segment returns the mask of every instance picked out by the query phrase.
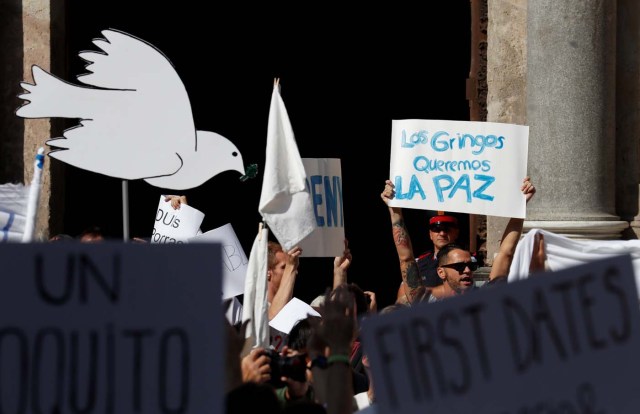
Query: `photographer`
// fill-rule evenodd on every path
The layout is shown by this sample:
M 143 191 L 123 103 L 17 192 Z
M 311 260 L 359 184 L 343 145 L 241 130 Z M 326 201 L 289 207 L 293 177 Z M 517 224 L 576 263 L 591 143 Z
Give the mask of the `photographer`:
M 276 394 L 284 409 L 293 404 L 315 404 L 315 395 L 313 387 L 310 366 L 310 360 L 307 354 L 307 342 L 311 335 L 312 331 L 310 320 L 311 318 L 320 319 L 320 318 L 309 316 L 308 318 L 301 320 L 294 326 L 289 334 L 288 342 L 280 354 L 280 361 L 275 358 L 271 360 L 278 363 L 272 363 L 272 381 L 276 386 Z M 279 383 L 275 380 L 277 375 L 280 375 Z

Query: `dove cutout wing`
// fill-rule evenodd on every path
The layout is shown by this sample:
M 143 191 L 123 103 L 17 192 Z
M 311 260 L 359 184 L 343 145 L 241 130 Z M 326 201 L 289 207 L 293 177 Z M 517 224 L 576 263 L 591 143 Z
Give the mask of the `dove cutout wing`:
M 129 34 L 111 29 L 100 32 L 104 37 L 93 42 L 101 51 L 78 53 L 86 62 L 87 73 L 77 76 L 84 85 L 76 85 L 62 80 L 34 65 L 32 71 L 34 83 L 20 83 L 26 92 L 18 96 L 27 102 L 16 111 L 17 116 L 25 118 L 68 118 L 79 119 L 79 125 L 65 131 L 62 138 L 50 139 L 46 144 L 55 149 L 49 153 L 51 157 L 76 167 L 105 175 L 128 180 L 143 179 L 154 186 L 177 190 L 182 190 L 197 187 L 219 173 L 230 170 L 245 174 L 241 153 L 230 140 L 213 132 L 196 130 L 190 103 L 185 87 L 170 61 L 154 46 Z

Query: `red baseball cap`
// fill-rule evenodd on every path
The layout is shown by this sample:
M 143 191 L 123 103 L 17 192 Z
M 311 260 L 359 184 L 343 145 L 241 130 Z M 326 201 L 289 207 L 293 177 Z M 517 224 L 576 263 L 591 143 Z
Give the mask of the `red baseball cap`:
M 449 226 L 453 226 L 457 227 L 458 226 L 458 222 L 457 218 L 454 217 L 449 215 L 437 215 L 432 217 L 429 221 L 429 226 L 433 225 L 448 224 Z

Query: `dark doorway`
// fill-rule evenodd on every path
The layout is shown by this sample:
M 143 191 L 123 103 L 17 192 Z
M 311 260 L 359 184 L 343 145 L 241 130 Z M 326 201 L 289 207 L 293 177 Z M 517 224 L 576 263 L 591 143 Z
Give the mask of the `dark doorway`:
M 145 40 L 161 50 L 174 65 L 189 93 L 197 129 L 214 131 L 232 140 L 241 151 L 245 162 L 264 166 L 267 121 L 273 78 L 280 76 L 284 98 L 302 157 L 340 157 L 342 165 L 346 233 L 354 258 L 348 277 L 366 290 L 376 291 L 380 307 L 392 303 L 401 280 L 387 211 L 379 196 L 389 172 L 391 120 L 407 118 L 469 120 L 469 107 L 464 92 L 470 61 L 470 5 L 468 0 L 452 0 L 444 2 L 421 2 L 419 7 L 385 8 L 356 12 L 333 8 L 281 10 L 276 7 L 230 7 L 204 3 L 147 2 L 147 7 L 132 1 L 68 2 L 68 52 L 69 72 L 64 79 L 75 82 L 75 76 L 84 72 L 84 62 L 77 57 L 78 51 L 95 49 L 90 41 L 107 28 L 119 29 Z M 203 232 L 231 222 L 248 256 L 260 219 L 258 207 L 262 177 L 241 183 L 235 171 L 218 175 L 200 187 L 185 192 L 190 204 L 206 214 Z M 112 238 L 122 238 L 121 181 L 69 167 L 66 171 L 65 233 L 76 234 L 89 225 L 99 225 Z M 140 181 L 129 183 L 130 229 L 131 236 L 149 237 L 159 197 L 164 191 Z M 308 302 L 331 284 L 333 259 L 306 259 L 302 259 L 295 296 Z M 427 228 L 428 213 L 423 211 L 405 211 L 417 255 L 429 247 Z

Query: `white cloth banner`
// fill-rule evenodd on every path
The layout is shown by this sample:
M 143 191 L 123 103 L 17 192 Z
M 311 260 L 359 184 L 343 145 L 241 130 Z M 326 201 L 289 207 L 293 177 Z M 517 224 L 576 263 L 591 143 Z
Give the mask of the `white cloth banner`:
M 502 123 L 450 121 L 436 120 L 393 120 L 392 125 L 391 157 L 389 178 L 395 183 L 396 196 L 388 205 L 399 207 L 510 217 L 524 218 L 526 214 L 526 202 L 520 188 L 527 171 L 528 135 L 529 127 Z
M 151 239 L 151 243 L 167 244 L 176 244 L 187 243 L 188 239 L 197 235 L 205 214 L 188 205 L 182 204 L 179 209 L 174 209 L 169 201 L 165 201 L 165 196 L 161 196 L 156 214 L 154 226 Z
M 509 282 L 528 278 L 532 252 L 534 244 L 534 236 L 539 233 L 543 235 L 546 255 L 546 266 L 549 271 L 557 271 L 567 268 L 610 257 L 626 254 L 631 254 L 639 298 L 640 296 L 640 240 L 575 240 L 541 229 L 531 229 L 522 239 L 517 246 L 514 258 L 511 265 L 508 277 Z
M 277 84 L 273 90 L 269 116 L 264 174 L 261 195 L 259 203 L 259 212 L 274 235 L 286 251 L 290 250 L 315 229 L 316 225 L 310 198 L 305 185 L 305 172 L 285 105 L 280 95 Z
M 267 290 L 267 265 L 268 239 L 269 231 L 265 228 L 261 228 L 253 244 L 246 273 L 242 317 L 243 322 L 249 321 L 246 330 L 246 338 L 253 338 L 254 342 L 254 347 L 268 347 L 269 343 L 269 336 Z
M 29 197 L 29 187 L 22 184 L 4 184 L 0 186 L 0 243 L 13 242 L 22 242 L 24 232 L 26 223 L 26 215 Z
M 243 294 L 245 286 L 245 279 L 248 266 L 248 260 L 244 251 L 231 224 L 227 223 L 225 225 L 188 239 L 188 243 L 198 243 L 203 242 L 216 243 L 220 243 L 222 248 L 222 259 L 223 263 L 222 276 L 222 285 L 223 299 L 231 298 Z
M 299 244 L 303 251 L 305 257 L 332 257 L 341 256 L 343 252 L 345 239 L 341 166 L 340 159 L 328 159 L 302 158 L 307 177 L 307 189 L 311 197 L 317 228 Z

